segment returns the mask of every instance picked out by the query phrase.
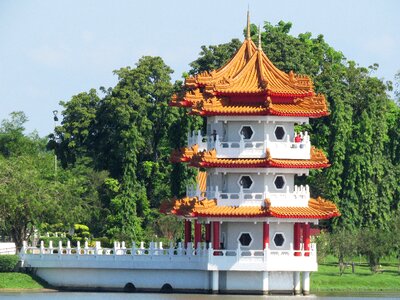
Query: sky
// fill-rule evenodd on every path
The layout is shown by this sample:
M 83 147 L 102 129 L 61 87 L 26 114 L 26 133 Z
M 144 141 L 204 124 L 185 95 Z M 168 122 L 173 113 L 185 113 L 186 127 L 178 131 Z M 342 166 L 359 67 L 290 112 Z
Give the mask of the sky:
M 385 80 L 394 80 L 394 76 L 400 69 L 400 0 L 337 0 L 333 1 L 309 0 L 296 1 L 288 0 L 213 0 L 191 1 L 80 0 L 0 0 L 0 120 L 7 118 L 12 111 L 23 111 L 29 119 L 26 125 L 27 134 L 36 130 L 40 136 L 46 136 L 54 129 L 52 110 L 62 111 L 59 101 L 68 101 L 73 95 L 103 86 L 107 88 L 116 85 L 117 79 L 112 70 L 134 65 L 144 55 L 161 56 L 174 71 L 173 80 L 181 78 L 182 73 L 189 70 L 189 63 L 197 58 L 202 45 L 214 45 L 228 42 L 233 38 L 243 39 L 243 30 L 245 26 L 247 9 L 250 8 L 251 22 L 262 26 L 265 20 L 275 25 L 281 20 L 293 22 L 291 34 L 295 36 L 304 32 L 311 32 L 315 38 L 320 33 L 332 47 L 343 52 L 347 59 L 356 61 L 361 66 L 368 66 L 377 63 L 381 66 L 374 75 Z

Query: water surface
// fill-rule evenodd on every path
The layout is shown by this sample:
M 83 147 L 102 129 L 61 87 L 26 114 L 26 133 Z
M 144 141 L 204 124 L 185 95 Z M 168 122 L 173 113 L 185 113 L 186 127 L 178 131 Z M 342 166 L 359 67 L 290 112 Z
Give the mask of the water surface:
M 343 295 L 343 293 L 305 296 L 263 296 L 237 295 L 225 295 L 181 294 L 166 294 L 144 293 L 119 293 L 97 292 L 9 292 L 7 293 L 0 293 L 0 299 L 36 300 L 47 300 L 51 299 L 64 300 L 89 300 L 100 299 L 123 300 L 131 299 L 140 300 L 224 300 L 260 300 L 264 299 L 273 300 L 303 300 L 326 300 L 330 299 L 335 300 L 351 300 L 349 299 L 360 300 L 364 299 L 373 300 L 382 299 L 386 300 L 393 299 L 400 299 L 400 293 L 388 293 L 384 292 L 380 293 L 364 293 Z

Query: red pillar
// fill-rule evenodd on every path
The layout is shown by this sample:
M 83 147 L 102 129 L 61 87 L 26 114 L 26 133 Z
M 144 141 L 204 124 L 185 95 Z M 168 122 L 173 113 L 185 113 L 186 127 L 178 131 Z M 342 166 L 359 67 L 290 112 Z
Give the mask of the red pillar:
M 301 224 L 299 223 L 295 223 L 294 226 L 294 238 L 293 242 L 294 250 L 300 250 L 300 238 Z M 296 256 L 301 256 L 301 252 L 299 251 L 295 251 L 294 254 Z
M 267 222 L 263 222 L 263 248 L 264 250 L 267 243 L 269 244 L 269 224 Z
M 216 250 L 220 249 L 220 223 L 218 222 L 212 222 L 213 228 L 213 249 Z
M 197 248 L 198 243 L 202 242 L 201 241 L 201 223 L 197 222 L 199 221 L 197 219 L 194 224 L 194 244 L 195 242 L 194 248 Z
M 205 224 L 205 241 L 206 243 L 210 243 L 211 241 L 211 223 L 207 223 L 209 224 Z
M 303 225 L 303 239 L 304 249 L 305 251 L 309 251 L 310 249 L 310 225 L 311 224 L 307 223 Z M 304 256 L 309 256 L 310 254 L 309 252 L 305 252 Z
M 191 242 L 191 221 L 186 219 L 185 220 L 185 235 L 184 239 L 185 238 L 184 242 L 185 246 L 185 248 L 187 247 L 187 243 Z

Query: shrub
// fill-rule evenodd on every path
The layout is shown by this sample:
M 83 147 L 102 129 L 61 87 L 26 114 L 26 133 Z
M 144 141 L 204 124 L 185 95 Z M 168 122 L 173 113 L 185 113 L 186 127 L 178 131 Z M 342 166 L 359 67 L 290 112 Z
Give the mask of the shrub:
M 74 224 L 74 228 L 75 234 L 85 232 L 89 232 L 89 227 L 85 225 L 81 224 Z
M 19 260 L 19 257 L 16 255 L 0 255 L 0 272 L 10 272 L 14 271 L 17 264 Z

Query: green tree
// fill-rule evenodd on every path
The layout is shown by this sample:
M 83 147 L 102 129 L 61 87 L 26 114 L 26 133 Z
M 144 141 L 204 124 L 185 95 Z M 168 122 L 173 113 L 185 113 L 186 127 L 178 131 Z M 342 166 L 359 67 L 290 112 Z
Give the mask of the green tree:
M 107 89 L 101 88 L 105 97 L 99 98 L 94 90 L 74 96 L 70 102 L 61 102 L 65 109 L 62 113 L 64 118 L 53 139 L 53 148 L 57 148 L 59 154 L 65 161 L 64 166 L 76 163 L 78 157 L 87 157 L 89 162 L 97 171 L 104 170 L 109 172 L 109 183 L 114 182 L 119 187 L 113 191 L 108 190 L 109 186 L 104 185 L 104 193 L 100 195 L 107 212 L 105 231 L 111 237 L 141 239 L 144 234 L 143 228 L 152 223 L 155 213 L 150 213 L 150 209 L 158 209 L 160 201 L 172 196 L 171 189 L 172 181 L 187 169 L 176 169 L 170 164 L 169 159 L 171 143 L 180 144 L 182 139 L 181 129 L 186 131 L 191 124 L 182 109 L 170 109 L 168 104 L 173 92 L 180 86 L 180 82 L 173 85 L 170 81 L 171 70 L 160 57 L 145 57 L 140 59 L 134 68 L 128 67 L 113 71 L 118 77 L 117 86 Z M 178 191 L 182 190 L 182 185 L 178 184 Z
M 4 120 L 0 129 L 0 143 L 2 150 L 0 157 L 0 231 L 11 237 L 18 247 L 21 247 L 23 241 L 28 239 L 34 228 L 38 228 L 45 222 L 51 224 L 59 223 L 70 224 L 81 221 L 88 221 L 96 211 L 97 198 L 94 194 L 94 186 L 87 173 L 77 169 L 61 170 L 56 175 L 54 171 L 54 154 L 45 150 L 45 142 L 34 135 L 28 136 L 24 135 L 24 124 L 27 120 L 22 112 L 11 114 L 11 120 Z
M 100 100 L 95 89 L 91 89 L 88 93 L 84 92 L 72 97 L 70 101 L 66 102 L 61 101 L 60 103 L 64 108 L 63 115 L 62 126 L 57 126 L 55 130 L 55 134 L 50 134 L 49 137 L 48 148 L 55 151 L 64 168 L 74 165 L 78 159 L 81 159 L 80 163 L 82 163 L 82 157 L 93 158 L 93 138 L 96 133 L 96 113 L 100 104 Z M 86 160 L 85 162 L 92 166 L 91 160 Z
M 385 256 L 389 255 L 392 250 L 392 240 L 390 232 L 387 230 L 378 230 L 375 228 L 363 228 L 360 232 L 360 245 L 359 252 L 367 258 L 371 271 L 375 273 L 375 272 L 379 271 L 379 263 L 381 259 Z
M 346 267 L 346 263 L 353 260 L 353 257 L 357 254 L 359 233 L 356 231 L 343 230 L 339 230 L 330 234 L 330 240 L 331 250 L 338 259 L 339 265 L 339 272 L 341 276 L 344 272 Z

